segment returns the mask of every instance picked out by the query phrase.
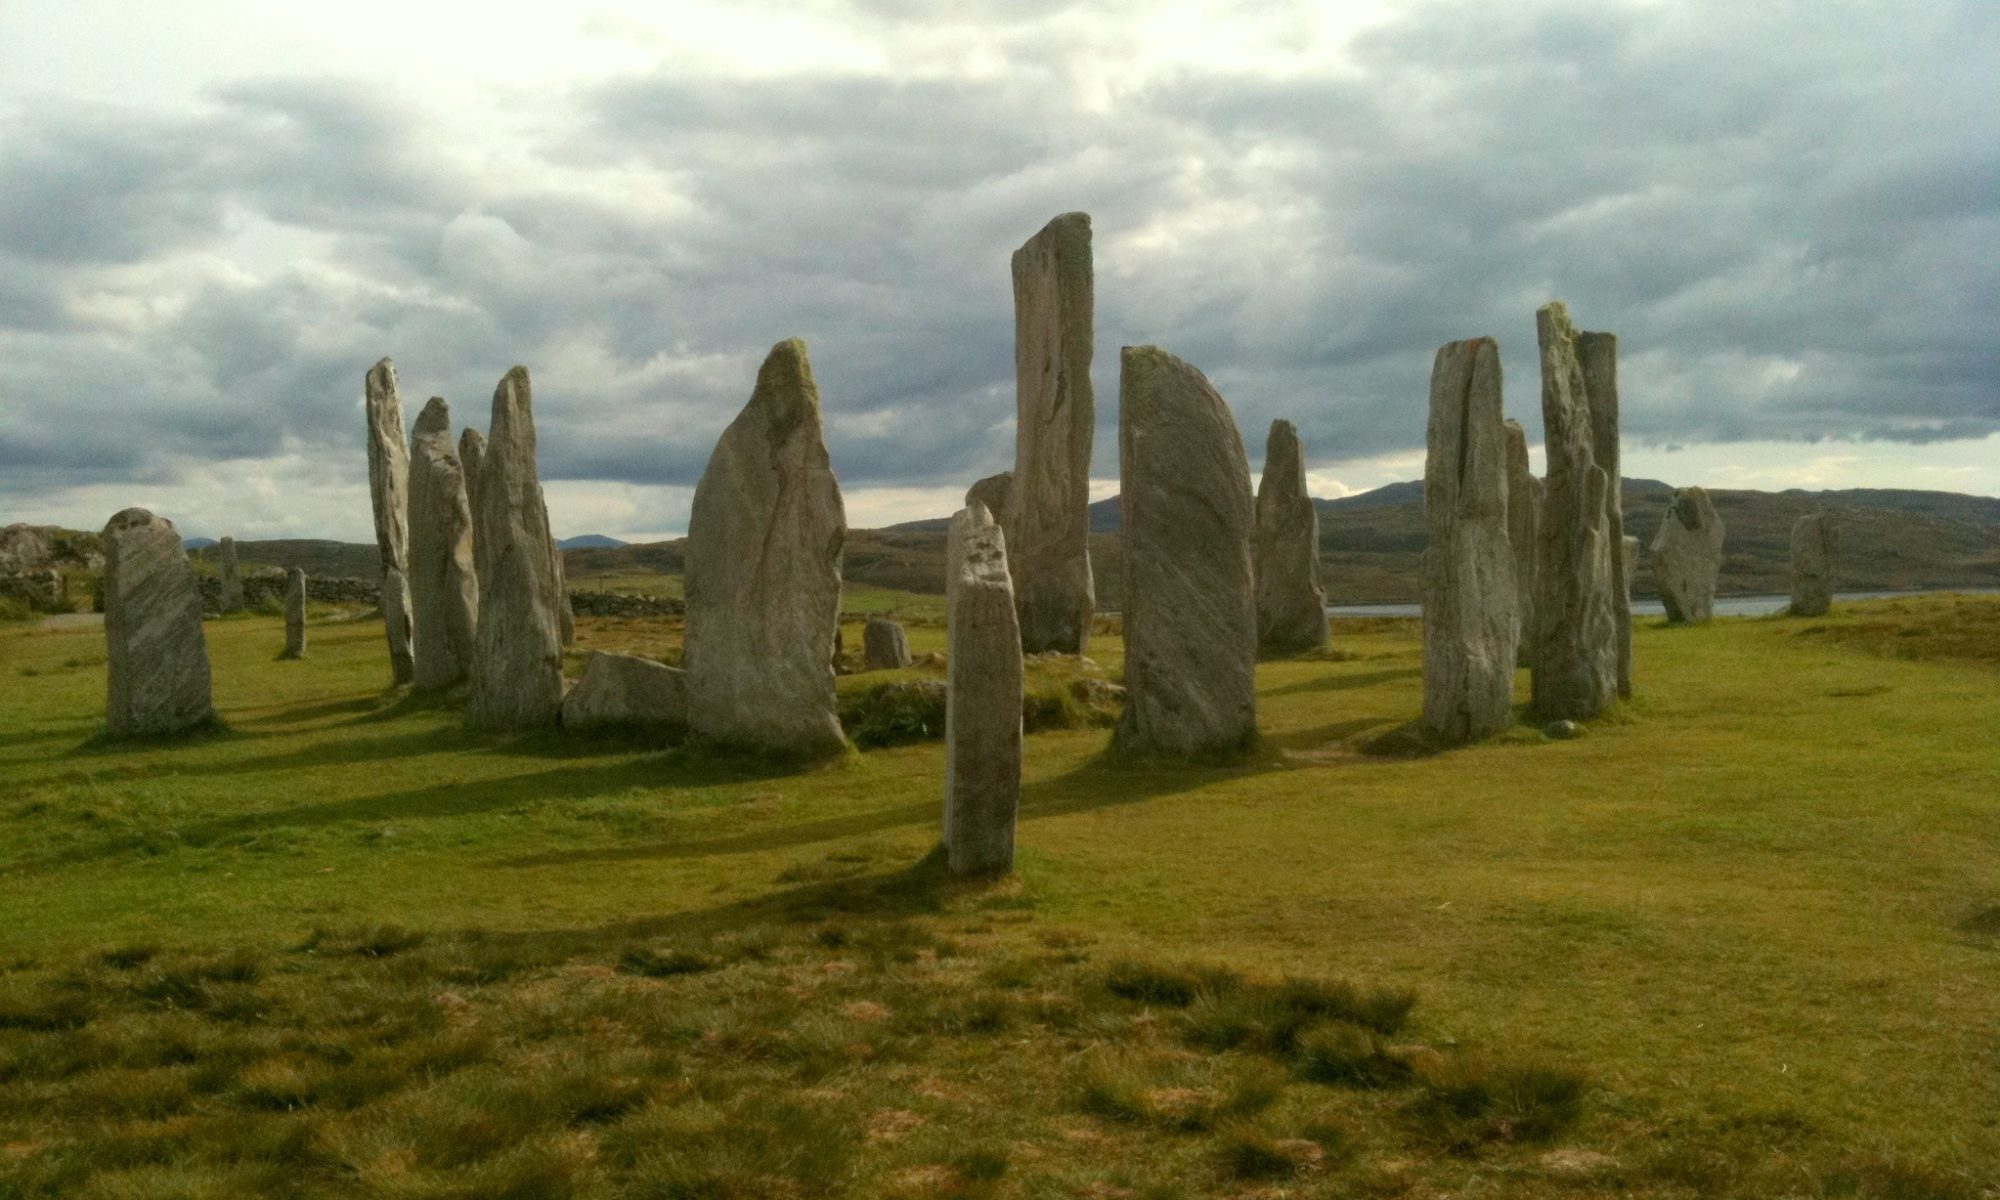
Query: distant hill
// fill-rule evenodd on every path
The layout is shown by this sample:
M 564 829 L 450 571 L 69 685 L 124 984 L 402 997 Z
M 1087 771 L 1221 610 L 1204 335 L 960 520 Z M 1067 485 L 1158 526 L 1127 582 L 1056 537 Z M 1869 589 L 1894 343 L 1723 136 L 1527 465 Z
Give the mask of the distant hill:
M 185 549 L 195 550 L 212 548 L 219 544 L 217 539 L 202 537 L 183 538 L 183 545 Z
M 607 548 L 617 548 L 629 545 L 626 541 L 600 534 L 586 534 L 558 540 L 557 547 L 563 550 Z

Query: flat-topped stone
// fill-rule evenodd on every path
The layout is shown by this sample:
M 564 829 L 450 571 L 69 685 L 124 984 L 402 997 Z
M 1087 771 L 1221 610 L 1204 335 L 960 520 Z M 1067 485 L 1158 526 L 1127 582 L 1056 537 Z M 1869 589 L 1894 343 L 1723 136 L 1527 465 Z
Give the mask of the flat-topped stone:
M 1791 601 L 1789 611 L 1796 616 L 1824 616 L 1830 609 L 1832 594 L 1832 575 L 1835 546 L 1833 528 L 1825 513 L 1815 513 L 1798 518 L 1791 532 Z
M 1004 874 L 1012 869 L 1020 791 L 1023 726 L 1023 660 L 1004 534 L 984 505 L 974 503 L 953 516 L 949 537 L 947 694 L 945 727 L 947 744 L 943 833 L 948 871 L 958 876 Z
M 107 649 L 107 724 L 113 736 L 155 736 L 175 733 L 211 722 L 214 717 L 209 660 L 202 625 L 202 602 L 195 575 L 174 524 L 142 508 L 129 508 L 114 515 L 103 530 L 105 619 L 104 626 Z
M 684 728 L 689 713 L 685 672 L 644 657 L 593 650 L 576 684 L 566 693 L 561 706 L 561 723 L 565 729 L 581 729 L 611 725 L 648 725 Z
M 869 618 L 864 628 L 863 640 L 864 646 L 863 657 L 865 670 L 894 670 L 908 667 L 912 661 L 905 630 L 898 622 L 882 617 Z
M 289 660 L 303 659 L 307 649 L 306 608 L 307 600 L 307 580 L 302 568 L 292 568 L 288 571 L 285 605 L 285 621 L 286 643 L 281 658 Z

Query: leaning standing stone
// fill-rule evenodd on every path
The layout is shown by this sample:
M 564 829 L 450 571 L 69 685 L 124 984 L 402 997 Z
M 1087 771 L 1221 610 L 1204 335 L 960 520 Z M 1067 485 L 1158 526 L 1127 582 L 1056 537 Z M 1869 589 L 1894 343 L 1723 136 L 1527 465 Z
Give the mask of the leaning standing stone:
M 1090 217 L 1078 212 L 1059 215 L 1015 252 L 1011 261 L 1016 313 L 1017 457 L 1001 522 L 1006 530 L 1025 652 L 1084 653 L 1096 601 L 1088 549 L 1088 488 L 1094 426 L 1094 403 L 1090 371 L 1093 349 L 1094 296 Z
M 689 522 L 685 572 L 685 656 L 692 731 L 707 738 L 808 754 L 836 752 L 846 744 L 837 714 L 830 650 L 837 630 L 845 522 L 840 492 L 825 449 L 819 397 L 804 342 L 794 339 L 777 344 L 761 366 L 751 400 L 719 439 L 696 490 Z
M 1724 526 L 1705 490 L 1697 486 L 1676 491 L 1649 548 L 1655 580 L 1669 623 L 1706 623 L 1712 618 L 1714 597 L 1720 572 L 1725 534 Z
M 869 618 L 864 629 L 864 670 L 891 670 L 907 668 L 912 661 L 905 630 L 898 622 L 884 618 Z
M 415 423 L 411 449 L 409 515 L 409 577 L 415 627 L 424 632 L 414 646 L 415 687 L 424 691 L 452 687 L 468 676 L 474 647 L 479 598 L 473 551 L 472 519 L 462 471 L 452 441 L 449 409 L 442 397 L 432 397 Z
M 1515 420 L 1506 420 L 1508 486 L 1507 495 L 1508 533 L 1514 561 L 1519 628 L 1517 666 L 1531 666 L 1534 646 L 1533 610 L 1543 487 L 1532 471 L 1524 428 Z
M 288 571 L 285 614 L 286 643 L 282 658 L 290 660 L 302 659 L 305 655 L 307 643 L 306 620 L 306 576 L 301 568 L 293 568 Z
M 687 696 L 684 672 L 647 658 L 594 650 L 576 684 L 566 694 L 561 705 L 561 721 L 564 729 L 582 729 L 605 725 L 684 727 L 687 722 Z
M 1831 572 L 1835 545 L 1831 525 L 1824 514 L 1812 514 L 1799 518 L 1793 526 L 1791 538 L 1792 578 L 1792 598 L 1789 612 L 1798 616 L 1823 616 L 1829 611 L 1832 597 Z
M 170 735 L 213 719 L 210 667 L 202 627 L 202 601 L 194 573 L 173 523 L 137 507 L 116 513 L 103 530 L 105 618 L 108 672 L 107 723 L 113 736 Z
M 1628 561 L 1623 519 L 1616 334 L 1580 330 L 1576 335 L 1576 351 L 1585 386 L 1592 427 L 1593 461 L 1607 475 L 1606 502 L 1607 537 L 1612 555 L 1612 579 L 1629 579 L 1637 564 Z M 1617 694 L 1622 698 L 1631 696 L 1632 622 L 1628 584 L 1613 593 Z
M 945 729 L 947 745 L 943 830 L 948 870 L 958 876 L 1002 874 L 1012 870 L 1020 789 L 1023 724 L 1023 675 L 1021 642 L 1003 532 L 983 505 L 974 504 L 953 516 L 949 546 L 947 692 Z
M 366 373 L 365 383 L 370 487 L 381 569 L 380 608 L 385 622 L 394 683 L 407 684 L 414 679 L 413 641 L 415 634 L 407 575 L 408 457 L 397 380 L 392 361 L 385 357 Z
M 1589 392 L 1576 353 L 1576 333 L 1564 305 L 1554 301 L 1537 312 L 1542 378 L 1542 402 L 1547 463 L 1536 578 L 1533 708 L 1542 721 L 1588 719 L 1604 709 L 1617 695 L 1616 577 L 1610 539 L 1606 490 L 1612 483 L 1594 460 L 1595 432 L 1589 406 Z
M 1119 436 L 1125 574 L 1126 708 L 1114 734 L 1114 746 L 1127 753 L 1179 755 L 1230 754 L 1245 750 L 1256 738 L 1254 667 L 1257 637 L 1250 541 L 1254 519 L 1245 452 L 1228 407 L 1200 371 L 1154 346 L 1122 349 Z
M 220 590 L 219 610 L 224 614 L 240 613 L 244 606 L 244 595 L 237 554 L 233 537 L 222 537 L 218 547 Z
M 1512 688 L 1520 624 L 1513 552 L 1509 534 L 1508 435 L 1502 420 L 1502 378 L 1496 341 L 1489 337 L 1445 344 L 1435 356 L 1431 385 L 1424 492 L 1427 543 L 1422 562 L 1424 725 L 1451 743 L 1473 741 L 1503 730 L 1512 724 Z
M 485 545 L 486 576 L 479 581 L 480 610 L 475 634 L 468 716 L 472 723 L 489 728 L 516 729 L 546 726 L 556 721 L 563 692 L 560 637 L 557 618 L 557 572 L 552 560 L 546 510 L 538 475 L 531 384 L 527 369 L 516 365 L 500 381 L 492 402 L 489 445 L 479 474 L 479 506 L 475 514 L 475 544 Z
M 1318 515 L 1306 487 L 1303 449 L 1294 424 L 1278 419 L 1270 427 L 1263 473 L 1256 493 L 1254 559 L 1259 650 L 1269 657 L 1304 653 L 1323 647 L 1329 638 L 1325 596 L 1320 577 Z

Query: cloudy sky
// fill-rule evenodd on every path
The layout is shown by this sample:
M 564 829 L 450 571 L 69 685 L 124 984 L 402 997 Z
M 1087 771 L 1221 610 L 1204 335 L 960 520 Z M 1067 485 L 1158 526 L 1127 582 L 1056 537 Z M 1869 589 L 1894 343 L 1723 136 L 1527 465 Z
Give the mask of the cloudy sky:
M 361 377 L 385 353 L 397 360 L 408 414 L 442 393 L 460 424 L 484 424 L 494 382 L 515 362 L 533 371 L 544 474 L 557 533 L 659 537 L 683 530 L 693 483 L 771 344 L 794 334 L 809 342 L 853 525 L 946 514 L 972 479 L 1012 464 L 1011 250 L 1056 212 L 1088 210 L 1095 227 L 1099 495 L 1116 491 L 1116 347 L 1155 342 L 1204 368 L 1233 406 L 1255 466 L 1272 417 L 1301 425 L 1316 493 L 1334 496 L 1420 475 L 1428 368 L 1438 343 L 1485 333 L 1500 338 L 1511 413 L 1540 429 L 1532 311 L 1561 296 L 1584 326 L 1620 333 L 1627 473 L 1715 486 L 1903 486 L 2000 493 L 2000 4 L 1511 0 L 1505 5 L 998 1 L 962 17 L 922 0 L 506 5 L 488 3 L 10 0 L 0 5 L 0 518 L 93 528 L 130 503 L 156 508 L 194 535 L 369 537 Z

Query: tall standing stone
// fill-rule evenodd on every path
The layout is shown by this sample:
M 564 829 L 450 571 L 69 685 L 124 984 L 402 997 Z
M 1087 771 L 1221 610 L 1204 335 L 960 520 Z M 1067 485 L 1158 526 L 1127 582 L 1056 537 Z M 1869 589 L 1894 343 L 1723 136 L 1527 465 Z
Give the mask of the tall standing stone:
M 865 670 L 895 670 L 909 667 L 912 660 L 905 629 L 897 622 L 883 617 L 873 617 L 866 622 L 863 634 L 863 657 Z
M 290 660 L 302 659 L 305 655 L 307 644 L 306 619 L 306 578 L 302 569 L 294 567 L 288 571 L 285 612 L 286 643 L 282 658 Z
M 413 641 L 415 633 L 407 574 L 408 520 L 408 456 L 396 374 L 391 360 L 385 357 L 366 373 L 365 382 L 370 486 L 381 571 L 380 606 L 386 629 L 394 683 L 407 684 L 414 679 Z
M 1622 505 L 1622 487 L 1616 334 L 1606 332 L 1580 331 L 1576 333 L 1576 355 L 1583 376 L 1591 420 L 1593 461 L 1607 475 L 1606 500 L 1607 537 L 1612 556 L 1612 579 L 1629 578 L 1637 565 L 1627 561 Z M 1628 586 L 1614 589 L 1613 599 L 1617 694 L 1622 698 L 1631 696 L 1632 618 Z
M 1576 333 L 1564 305 L 1554 301 L 1537 311 L 1547 468 L 1536 575 L 1533 708 L 1543 721 L 1588 719 L 1616 698 L 1618 675 L 1614 565 L 1606 493 L 1610 479 L 1594 459 L 1595 429 L 1590 410 L 1590 394 L 1576 351 Z
M 442 397 L 431 397 L 415 423 L 411 446 L 409 514 L 409 578 L 415 627 L 422 632 L 414 647 L 414 684 L 421 690 L 450 688 L 468 676 L 475 645 L 479 590 L 473 551 L 472 515 L 460 462 L 453 445 L 449 408 Z
M 1294 425 L 1288 420 L 1274 420 L 1269 430 L 1263 473 L 1256 493 L 1254 556 L 1259 651 L 1268 657 L 1298 654 L 1322 648 L 1328 641 L 1326 601 L 1320 575 L 1318 514 L 1307 491 L 1303 448 Z
M 1502 379 L 1497 344 L 1491 337 L 1448 343 L 1436 353 L 1431 381 L 1424 490 L 1427 543 L 1422 562 L 1424 724 L 1445 741 L 1466 742 L 1489 736 L 1512 725 L 1512 688 L 1520 626 L 1514 552 L 1509 533 L 1509 436 L 1502 417 Z
M 1254 516 L 1245 451 L 1228 407 L 1200 371 L 1154 346 L 1122 349 L 1119 436 L 1125 577 L 1126 707 L 1113 736 L 1119 750 L 1139 754 L 1204 755 L 1239 753 L 1256 737 L 1254 670 L 1257 636 L 1251 544 Z
M 556 568 L 558 604 L 557 616 L 560 642 L 566 648 L 575 642 L 575 617 L 566 578 L 566 567 L 563 552 L 555 543 L 551 534 L 550 539 L 550 553 Z
M 1004 874 L 1012 869 L 1020 791 L 1022 751 L 1022 649 L 1004 534 L 983 505 L 975 503 L 955 514 L 950 529 L 946 722 L 947 755 L 942 833 L 949 872 L 958 876 Z
M 1669 623 L 1707 623 L 1713 616 L 1713 603 L 1720 571 L 1725 534 L 1724 525 L 1704 489 L 1693 487 L 1677 489 L 1649 549 L 1654 577 Z
M 225 614 L 240 613 L 244 607 L 244 596 L 238 558 L 233 537 L 221 537 L 218 547 L 218 569 L 220 585 L 219 611 Z
M 1639 539 L 1633 535 L 1625 535 L 1622 539 L 1621 574 L 1621 584 L 1619 592 L 1629 613 L 1637 570 L 1640 547 Z
M 1835 548 L 1834 530 L 1824 513 L 1801 516 L 1792 527 L 1791 542 L 1792 597 L 1789 611 L 1796 616 L 1823 616 L 1829 611 L 1832 597 L 1831 571 Z
M 1525 431 L 1517 421 L 1506 419 L 1508 489 L 1507 494 L 1508 533 L 1514 561 L 1519 629 L 1517 666 L 1531 666 L 1534 647 L 1534 599 L 1543 491 L 1542 482 L 1532 473 Z
M 1094 403 L 1090 373 L 1093 350 L 1094 299 L 1090 217 L 1081 212 L 1059 215 L 1012 255 L 1016 319 L 1017 456 L 1001 522 L 1006 531 L 1025 651 L 1082 654 L 1086 648 L 1096 601 L 1088 547 L 1088 494 L 1094 424 Z
M 210 666 L 202 626 L 202 600 L 194 573 L 174 524 L 142 508 L 130 508 L 113 516 L 103 531 L 105 618 L 108 672 L 107 723 L 114 736 L 170 735 L 213 719 Z
M 469 426 L 462 431 L 459 442 L 459 458 L 468 504 L 469 511 L 475 514 L 479 511 L 478 479 L 486 447 L 486 438 L 477 428 Z M 477 535 L 475 518 L 473 550 L 476 576 L 484 578 L 483 558 Z
M 846 744 L 837 714 L 830 650 L 837 630 L 845 522 L 840 492 L 825 449 L 819 396 L 804 342 L 793 339 L 776 344 L 762 365 L 750 401 L 719 439 L 696 490 L 690 517 L 685 570 L 686 627 L 684 655 L 693 732 L 719 740 L 809 754 L 834 753 Z
M 501 729 L 535 728 L 556 723 L 563 691 L 556 588 L 557 575 L 551 554 L 546 509 L 538 475 L 531 383 L 527 369 L 516 365 L 501 380 L 493 397 L 487 450 L 478 475 L 479 506 L 475 514 L 475 545 L 483 545 L 486 574 L 479 579 L 479 614 L 475 634 L 468 716 L 475 725 Z

